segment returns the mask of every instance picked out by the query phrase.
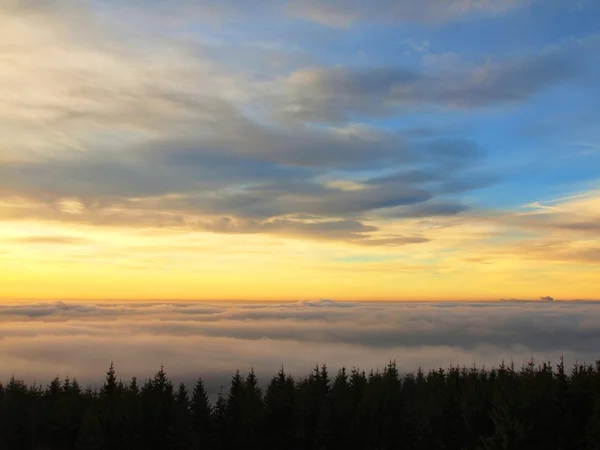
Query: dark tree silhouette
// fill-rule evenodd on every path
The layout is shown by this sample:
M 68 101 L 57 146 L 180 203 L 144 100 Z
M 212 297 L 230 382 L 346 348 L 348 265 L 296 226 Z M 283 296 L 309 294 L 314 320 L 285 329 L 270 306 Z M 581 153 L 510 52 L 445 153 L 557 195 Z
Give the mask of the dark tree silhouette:
M 194 431 L 193 417 L 191 413 L 191 405 L 185 384 L 181 383 L 174 401 L 174 411 L 173 418 L 169 430 L 169 443 L 168 448 L 174 450 L 188 450 L 194 447 L 196 441 Z
M 273 377 L 267 388 L 264 400 L 265 406 L 265 448 L 273 450 L 284 448 L 294 450 L 298 448 L 298 439 L 296 427 L 297 399 L 295 384 L 293 377 L 286 375 L 283 366 L 276 376 Z
M 199 378 L 194 387 L 191 403 L 192 427 L 195 439 L 195 443 L 194 448 L 201 449 L 210 449 L 214 448 L 215 434 L 215 427 L 212 408 L 202 379 Z
M 270 381 L 264 395 L 253 369 L 244 379 L 238 372 L 233 376 L 227 393 L 220 392 L 215 405 L 211 405 L 202 379 L 198 379 L 190 396 L 185 383 L 174 388 L 163 367 L 140 388 L 135 377 L 126 385 L 118 379 L 115 368 L 111 363 L 101 389 L 87 388 L 83 390 L 75 379 L 55 377 L 47 386 L 27 385 L 15 376 L 0 385 L 0 450 L 210 450 L 346 450 L 385 449 L 506 450 L 511 449 L 600 450 L 600 360 L 595 365 L 577 364 L 568 372 L 562 360 L 557 365 L 528 363 L 519 369 L 503 363 L 492 370 L 453 367 L 425 372 L 400 374 L 394 361 L 368 375 L 356 369 L 349 373 L 342 367 L 331 380 L 326 366 L 316 367 L 308 377 L 297 381 L 282 368 Z

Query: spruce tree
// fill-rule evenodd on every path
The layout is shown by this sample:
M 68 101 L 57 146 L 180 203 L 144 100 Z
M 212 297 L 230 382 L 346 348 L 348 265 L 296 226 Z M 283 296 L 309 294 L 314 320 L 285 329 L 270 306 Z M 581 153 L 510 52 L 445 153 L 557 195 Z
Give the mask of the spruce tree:
M 106 444 L 104 439 L 103 430 L 99 420 L 98 419 L 98 415 L 94 408 L 87 408 L 83 416 L 80 432 L 76 445 L 77 450 L 104 450 L 109 448 Z
M 245 408 L 245 393 L 246 391 L 245 382 L 238 370 L 231 380 L 229 392 L 226 403 L 227 431 L 225 444 L 225 448 L 230 449 L 245 449 L 246 443 L 245 429 L 246 425 Z
M 231 441 L 231 437 L 229 432 L 230 428 L 228 413 L 228 403 L 223 394 L 222 389 L 218 394 L 218 396 L 212 416 L 212 420 L 214 425 L 214 438 L 213 440 L 215 449 L 228 450 L 233 448 Z
M 250 450 L 259 450 L 263 448 L 263 440 L 264 408 L 262 394 L 254 369 L 251 369 L 245 380 L 244 387 L 244 435 L 246 448 Z
M 174 416 L 174 399 L 173 386 L 167 375 L 162 365 L 154 377 L 146 382 L 141 393 L 143 417 L 142 421 L 143 437 L 146 448 L 160 450 L 169 448 L 168 431 L 173 424 Z
M 179 388 L 174 400 L 174 404 L 173 419 L 168 431 L 168 448 L 172 450 L 191 450 L 195 445 L 195 439 L 191 411 L 191 407 L 188 395 L 187 389 L 184 383 L 180 383 Z
M 283 366 L 276 376 L 272 378 L 267 388 L 264 400 L 265 408 L 265 448 L 273 450 L 284 448 L 292 450 L 298 448 L 298 440 L 295 426 L 296 422 L 296 409 L 297 397 L 295 389 L 295 385 L 293 377 L 286 375 Z
M 199 378 L 194 387 L 191 403 L 192 425 L 195 437 L 195 446 L 198 450 L 203 449 L 214 449 L 214 428 L 212 414 L 213 412 L 202 378 Z
M 122 400 L 123 392 L 123 386 L 117 379 L 115 368 L 112 362 L 106 374 L 104 383 L 98 398 L 97 416 L 102 432 L 102 437 L 105 445 L 111 448 L 117 448 L 124 445 L 124 435 L 123 404 Z
M 143 448 L 142 429 L 142 406 L 140 389 L 137 382 L 137 378 L 134 376 L 123 393 L 123 406 L 124 410 L 123 421 L 123 439 L 127 449 L 134 450 L 140 450 Z
M 12 376 L 4 390 L 3 401 L 3 430 L 5 446 L 6 450 L 32 449 L 34 444 L 35 430 L 33 427 L 33 405 L 26 385 L 23 381 Z

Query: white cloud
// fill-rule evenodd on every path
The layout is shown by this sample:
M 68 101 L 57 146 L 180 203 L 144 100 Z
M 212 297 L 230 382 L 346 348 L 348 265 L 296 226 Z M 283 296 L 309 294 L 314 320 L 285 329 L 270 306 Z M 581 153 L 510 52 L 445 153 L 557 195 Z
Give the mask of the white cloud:
M 591 302 L 405 303 L 340 303 L 323 299 L 318 301 L 282 304 L 120 303 L 104 304 L 78 303 L 49 303 L 0 305 L 0 379 L 4 380 L 14 373 L 28 380 L 45 382 L 56 375 L 78 377 L 83 383 L 98 383 L 112 359 L 123 377 L 151 375 L 162 362 L 176 380 L 191 380 L 200 374 L 214 381 L 214 386 L 226 382 L 233 371 L 254 368 L 264 377 L 271 376 L 282 363 L 296 375 L 303 375 L 317 363 L 325 363 L 334 370 L 340 366 L 369 369 L 381 367 L 390 359 L 395 359 L 401 370 L 410 371 L 422 366 L 427 369 L 456 364 L 492 366 L 512 357 L 518 365 L 533 356 L 540 360 L 556 360 L 564 353 L 567 363 L 595 360 L 600 343 L 600 320 L 596 320 L 600 304 Z

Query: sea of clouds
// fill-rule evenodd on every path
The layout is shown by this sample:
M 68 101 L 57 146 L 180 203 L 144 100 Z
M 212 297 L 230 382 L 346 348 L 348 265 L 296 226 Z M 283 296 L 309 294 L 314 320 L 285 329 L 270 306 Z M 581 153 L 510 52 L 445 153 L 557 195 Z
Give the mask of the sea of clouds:
M 453 365 L 473 365 L 490 367 L 512 358 L 518 366 L 534 357 L 539 362 L 550 360 L 556 363 L 563 354 L 566 363 L 593 362 L 600 356 L 600 302 L 527 302 L 515 301 L 483 303 L 347 303 L 321 300 L 296 303 L 233 304 L 229 303 L 88 303 L 52 302 L 0 305 L 0 380 L 5 381 L 13 374 L 27 382 L 47 383 L 52 377 L 76 377 L 84 384 L 99 385 L 111 360 L 125 380 L 134 375 L 141 379 L 151 376 L 163 363 L 172 380 L 190 382 L 202 375 L 213 394 L 226 383 L 237 368 L 244 373 L 253 367 L 265 383 L 283 364 L 291 374 L 304 376 L 317 364 L 326 364 L 334 371 L 343 366 L 368 370 L 381 368 L 390 360 L 395 360 L 402 372 Z

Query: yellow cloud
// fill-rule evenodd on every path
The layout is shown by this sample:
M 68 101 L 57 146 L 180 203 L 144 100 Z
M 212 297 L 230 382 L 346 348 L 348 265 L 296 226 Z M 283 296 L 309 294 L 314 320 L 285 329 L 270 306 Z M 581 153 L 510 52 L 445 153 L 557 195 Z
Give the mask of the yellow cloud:
M 518 232 L 530 233 L 535 225 L 530 219 L 521 227 L 521 213 L 517 210 L 511 215 L 507 213 L 497 220 L 475 217 L 448 218 L 443 226 L 430 227 L 417 220 L 405 220 L 388 224 L 378 223 L 384 233 L 421 233 L 429 242 L 399 247 L 357 247 L 344 242 L 310 241 L 303 238 L 285 238 L 259 234 L 220 234 L 171 229 L 82 225 L 62 222 L 14 221 L 0 223 L 2 272 L 0 278 L 3 299 L 28 298 L 111 298 L 252 299 L 256 300 L 299 299 L 322 297 L 383 300 L 536 298 L 547 291 L 555 298 L 595 298 L 600 287 L 597 275 L 600 255 L 596 242 L 588 237 L 587 230 L 571 230 L 570 239 L 557 240 L 540 217 L 538 236 L 523 238 Z M 560 202 L 560 209 L 587 211 L 586 219 L 596 220 L 598 198 L 591 191 L 583 197 Z M 70 236 L 73 240 L 48 246 L 40 236 Z M 556 217 L 555 222 L 560 224 L 563 217 Z

